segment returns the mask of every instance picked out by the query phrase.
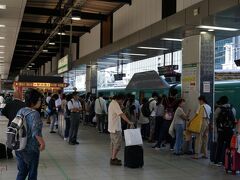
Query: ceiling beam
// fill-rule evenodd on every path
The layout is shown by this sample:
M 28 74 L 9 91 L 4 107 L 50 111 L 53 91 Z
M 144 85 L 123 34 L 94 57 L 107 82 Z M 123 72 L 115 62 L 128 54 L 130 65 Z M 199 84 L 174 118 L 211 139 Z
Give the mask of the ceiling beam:
M 15 50 L 26 50 L 31 51 L 38 50 L 34 47 L 28 47 L 20 46 L 16 45 Z M 59 48 L 55 46 L 51 47 L 53 46 L 50 46 L 45 48 L 51 51 L 55 51 L 54 52 L 58 50 Z
M 24 32 L 20 32 L 18 36 L 18 40 L 39 40 L 44 41 L 48 36 L 49 35 L 44 35 L 37 33 Z M 67 41 L 70 41 L 70 36 L 66 35 L 62 35 L 60 38 L 60 35 L 56 35 L 53 39 L 56 41 L 60 41 L 61 38 L 63 42 Z M 79 42 L 79 37 L 77 36 L 72 36 L 72 42 L 75 43 Z
M 56 27 L 57 26 L 55 26 L 52 24 L 44 23 L 28 22 L 23 21 L 21 24 L 21 27 L 30 28 L 41 29 L 43 28 L 48 29 L 52 29 Z M 85 26 L 72 26 L 72 31 L 81 32 L 90 32 L 90 28 Z M 70 25 L 65 26 L 63 27 L 65 31 L 70 31 L 70 27 L 71 29 Z
M 47 8 L 31 7 L 26 7 L 25 10 L 25 14 L 30 14 L 46 16 L 54 16 L 63 17 L 64 15 L 64 10 L 59 10 L 61 11 L 54 9 Z M 107 15 L 94 13 L 82 12 L 75 10 L 74 9 L 74 13 L 78 13 L 76 14 L 80 15 L 81 19 L 98 20 L 103 21 L 107 20 Z
M 102 0 L 100 1 L 110 2 L 117 3 L 121 3 L 130 4 L 131 5 L 132 4 L 132 0 Z
M 17 42 L 16 46 L 20 46 L 22 47 L 31 45 L 34 46 L 40 46 L 42 42 L 43 41 L 36 41 L 25 39 L 21 40 L 17 40 Z M 65 47 L 69 47 L 69 41 L 62 41 L 61 44 L 61 46 Z M 50 45 L 49 46 L 49 47 L 53 47 L 60 46 L 60 41 L 52 41 L 56 43 L 55 44 L 54 46 Z

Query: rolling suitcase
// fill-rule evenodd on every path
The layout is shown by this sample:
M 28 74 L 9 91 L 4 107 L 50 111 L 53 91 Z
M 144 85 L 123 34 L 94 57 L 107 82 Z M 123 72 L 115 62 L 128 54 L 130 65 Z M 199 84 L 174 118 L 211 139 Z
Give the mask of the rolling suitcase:
M 234 176 L 238 170 L 239 172 L 240 170 L 240 153 L 238 153 L 236 149 L 233 149 L 227 148 L 225 156 L 225 167 L 226 173 L 230 173 L 231 172 Z
M 143 148 L 144 147 L 137 145 L 133 145 L 135 146 L 126 146 L 124 152 L 124 165 L 125 167 L 134 168 L 142 168 L 144 165 Z

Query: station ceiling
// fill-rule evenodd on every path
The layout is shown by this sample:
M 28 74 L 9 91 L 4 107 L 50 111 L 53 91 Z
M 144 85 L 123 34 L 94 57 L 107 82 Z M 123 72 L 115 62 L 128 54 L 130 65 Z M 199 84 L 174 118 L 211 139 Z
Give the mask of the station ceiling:
M 72 43 L 78 43 L 81 36 L 86 33 L 89 33 L 93 27 L 97 25 L 100 22 L 106 20 L 107 17 L 125 4 L 130 4 L 132 0 L 27 0 L 25 9 L 13 56 L 11 65 L 10 72 L 12 76 L 19 74 L 19 72 L 31 59 L 36 53 L 52 32 L 59 24 L 58 24 L 61 20 L 72 7 L 74 3 L 79 2 L 79 6 L 75 6 L 72 12 L 72 16 L 79 17 L 81 18 L 77 20 L 71 20 L 70 18 L 63 24 L 59 27 L 59 32 L 63 32 L 67 35 L 59 35 L 58 33 L 49 41 L 55 44 L 48 44 L 31 65 L 31 69 L 37 68 L 49 61 L 60 51 L 60 47 L 69 47 L 70 37 L 70 25 L 72 24 Z
M 200 21 L 196 21 L 191 24 L 185 25 L 176 29 L 172 31 L 169 31 L 158 36 L 126 48 L 124 48 L 118 51 L 111 53 L 105 55 L 100 58 L 98 58 L 96 63 L 100 64 L 100 70 L 109 67 L 116 66 L 118 61 L 114 61 L 112 58 L 124 59 L 123 63 L 127 63 L 145 59 L 172 52 L 177 51 L 182 49 L 181 41 L 184 37 L 190 34 L 199 34 L 204 31 L 206 32 L 210 29 L 202 29 L 197 26 L 204 25 L 216 27 L 220 27 L 233 28 L 238 29 L 237 31 L 219 30 L 214 30 L 216 41 L 240 35 L 240 6 L 236 6 L 236 7 L 220 12 L 202 19 Z M 160 49 L 144 49 L 138 47 L 151 47 Z M 136 54 L 140 54 L 139 56 L 126 55 L 131 53 Z M 176 40 L 163 40 L 166 38 L 171 38 Z M 176 21 L 181 21 L 181 17 L 177 18 L 176 17 Z M 160 50 L 164 48 L 167 50 Z M 141 56 L 141 54 L 144 55 L 146 56 Z

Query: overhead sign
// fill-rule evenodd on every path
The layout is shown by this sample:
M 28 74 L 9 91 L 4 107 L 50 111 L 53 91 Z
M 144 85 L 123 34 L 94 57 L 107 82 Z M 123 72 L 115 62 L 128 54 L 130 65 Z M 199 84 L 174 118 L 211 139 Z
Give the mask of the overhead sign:
M 159 76 L 160 75 L 174 75 L 177 73 L 174 71 L 178 69 L 178 65 L 170 65 L 168 66 L 158 67 Z
M 61 74 L 67 71 L 68 71 L 68 55 L 65 56 L 58 61 L 58 74 Z

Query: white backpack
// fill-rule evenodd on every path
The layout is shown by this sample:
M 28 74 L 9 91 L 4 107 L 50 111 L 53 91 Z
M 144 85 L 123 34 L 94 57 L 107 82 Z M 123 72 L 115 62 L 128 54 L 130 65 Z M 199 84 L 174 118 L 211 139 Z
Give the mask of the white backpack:
M 18 151 L 25 149 L 27 142 L 27 131 L 26 116 L 27 116 L 35 110 L 33 110 L 31 109 L 29 112 L 24 115 L 22 114 L 17 115 L 11 123 L 9 127 L 7 129 L 7 133 L 6 131 L 7 136 L 7 140 L 6 144 L 8 148 L 13 150 Z

